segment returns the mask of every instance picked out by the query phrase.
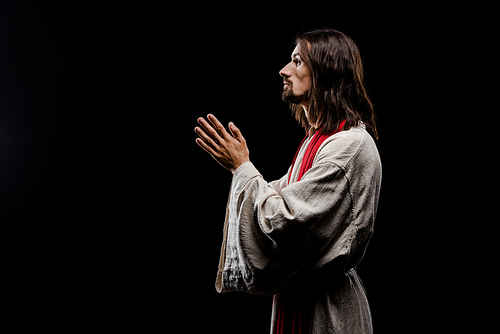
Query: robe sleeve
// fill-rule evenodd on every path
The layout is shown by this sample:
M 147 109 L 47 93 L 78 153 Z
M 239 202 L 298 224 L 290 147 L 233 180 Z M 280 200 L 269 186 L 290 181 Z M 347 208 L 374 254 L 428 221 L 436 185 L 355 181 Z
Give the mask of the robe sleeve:
M 291 167 L 286 175 L 285 175 L 280 179 L 269 183 L 269 186 L 281 195 L 281 190 L 285 187 L 287 186 L 288 180 L 288 173 L 291 173 L 290 172 Z
M 277 293 L 292 277 L 305 268 L 316 269 L 336 261 L 342 266 L 349 254 L 350 244 L 356 240 L 356 231 L 345 233 L 348 223 L 346 219 L 352 209 L 348 180 L 343 169 L 332 162 L 315 163 L 300 181 L 286 185 L 287 177 L 271 183 L 266 182 L 252 163 L 248 162 L 240 166 L 234 174 L 227 208 L 223 243 L 216 286 L 218 292 L 239 291 L 269 295 Z

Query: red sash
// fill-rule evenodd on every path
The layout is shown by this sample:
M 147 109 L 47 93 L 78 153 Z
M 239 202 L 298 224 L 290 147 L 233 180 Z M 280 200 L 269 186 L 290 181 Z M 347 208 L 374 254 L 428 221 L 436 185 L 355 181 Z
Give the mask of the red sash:
M 299 181 L 302 177 L 311 167 L 316 154 L 319 148 L 326 139 L 332 135 L 340 131 L 343 127 L 345 123 L 344 119 L 339 125 L 338 131 L 334 131 L 328 134 L 320 134 L 320 130 L 316 131 L 307 147 L 301 164 L 297 181 Z M 303 140 L 300 145 L 294 157 L 291 170 L 288 179 L 288 184 L 289 184 L 294 165 L 299 152 L 304 142 L 309 136 L 309 131 Z
M 287 302 L 281 298 L 279 298 L 277 307 L 276 324 L 276 330 L 274 334 L 308 334 L 311 321 L 312 313 L 310 307 L 291 302 Z M 297 181 L 300 181 L 302 177 L 311 167 L 316 154 L 320 146 L 327 138 L 341 130 L 345 124 L 345 120 L 342 120 L 337 131 L 327 134 L 320 134 L 319 129 L 314 135 L 307 147 L 299 171 Z M 303 140 L 296 153 L 294 158 L 288 179 L 288 184 L 289 184 L 294 165 L 300 149 L 305 141 L 309 137 L 309 132 Z

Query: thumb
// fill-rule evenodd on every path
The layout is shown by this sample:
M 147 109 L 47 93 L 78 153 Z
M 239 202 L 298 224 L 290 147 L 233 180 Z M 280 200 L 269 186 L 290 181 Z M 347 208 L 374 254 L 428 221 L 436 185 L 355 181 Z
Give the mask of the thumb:
M 235 126 L 233 122 L 230 122 L 229 124 L 229 128 L 234 138 L 240 141 L 244 140 L 243 136 L 242 135 L 240 130 Z

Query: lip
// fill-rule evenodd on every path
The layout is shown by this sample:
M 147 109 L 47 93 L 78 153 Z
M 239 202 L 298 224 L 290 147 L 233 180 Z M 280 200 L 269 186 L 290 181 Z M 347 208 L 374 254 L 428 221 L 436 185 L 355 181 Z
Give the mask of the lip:
M 285 87 L 286 86 L 290 87 L 292 85 L 288 82 L 284 81 L 283 83 Z

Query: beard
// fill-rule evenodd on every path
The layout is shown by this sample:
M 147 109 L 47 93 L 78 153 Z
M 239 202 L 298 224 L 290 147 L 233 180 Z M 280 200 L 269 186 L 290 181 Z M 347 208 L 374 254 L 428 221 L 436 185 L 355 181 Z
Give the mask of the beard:
M 284 89 L 282 93 L 282 101 L 288 103 L 299 104 L 304 101 L 306 101 L 308 97 L 308 93 L 306 92 L 302 94 L 295 94 L 291 86 L 289 87 Z

